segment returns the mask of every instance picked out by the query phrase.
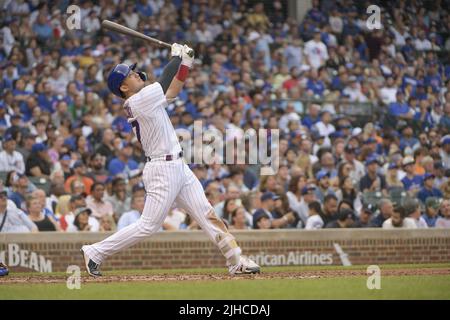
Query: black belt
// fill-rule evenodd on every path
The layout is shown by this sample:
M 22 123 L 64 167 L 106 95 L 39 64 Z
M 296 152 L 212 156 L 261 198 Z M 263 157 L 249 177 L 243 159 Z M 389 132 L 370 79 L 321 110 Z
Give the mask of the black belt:
M 173 155 L 169 154 L 170 155 L 161 156 L 163 157 L 157 157 L 153 159 L 156 159 L 161 158 L 166 161 L 170 161 L 175 160 Z M 182 151 L 178 153 L 178 158 L 176 159 L 182 158 L 183 156 L 183 151 Z M 146 161 L 149 162 L 152 160 L 152 158 L 148 157 L 146 157 Z M 164 159 L 163 156 L 164 157 L 166 158 Z

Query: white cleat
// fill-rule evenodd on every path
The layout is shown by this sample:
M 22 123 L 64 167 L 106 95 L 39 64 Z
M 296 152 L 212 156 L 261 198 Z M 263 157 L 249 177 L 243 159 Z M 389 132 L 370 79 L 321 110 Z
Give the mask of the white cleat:
M 258 273 L 259 275 L 260 271 L 260 266 L 250 259 L 247 257 L 242 255 L 241 254 L 239 263 L 235 265 L 230 265 L 229 267 L 229 271 L 230 275 L 255 274 Z

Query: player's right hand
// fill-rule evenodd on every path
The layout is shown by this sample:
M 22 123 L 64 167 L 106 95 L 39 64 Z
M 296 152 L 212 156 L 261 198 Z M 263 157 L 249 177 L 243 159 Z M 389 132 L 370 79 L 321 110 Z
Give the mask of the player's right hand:
M 194 50 L 186 45 L 183 46 L 182 55 L 182 64 L 187 66 L 190 68 L 192 68 L 194 60 Z
M 171 57 L 182 57 L 183 45 L 177 43 L 173 43 L 171 47 Z

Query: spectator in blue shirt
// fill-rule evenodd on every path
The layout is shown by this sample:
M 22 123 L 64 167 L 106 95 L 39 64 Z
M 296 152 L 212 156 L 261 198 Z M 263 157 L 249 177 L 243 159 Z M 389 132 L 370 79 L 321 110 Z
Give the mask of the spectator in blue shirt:
M 413 115 L 410 111 L 410 108 L 408 104 L 404 102 L 404 94 L 399 89 L 396 94 L 396 97 L 397 101 L 389 104 L 389 114 L 396 117 L 403 119 L 411 119 Z
M 318 74 L 316 70 L 312 70 L 310 74 L 310 77 L 307 82 L 307 89 L 312 91 L 315 94 L 313 95 L 318 95 L 322 97 L 325 89 L 325 86 L 322 80 L 318 79 Z
M 33 30 L 37 35 L 40 40 L 45 41 L 49 39 L 53 34 L 53 30 L 51 26 L 48 22 L 46 17 L 43 13 L 38 15 L 37 20 L 33 26 Z
M 436 222 L 438 218 L 438 210 L 440 206 L 440 199 L 434 197 L 430 197 L 426 200 L 425 205 L 425 212 L 422 216 L 422 217 L 425 221 L 427 223 L 428 227 L 435 227 Z
M 414 132 L 411 126 L 412 125 L 407 124 L 402 130 L 402 135 L 400 139 L 400 149 L 403 151 L 408 147 L 412 149 L 419 141 L 414 135 Z
M 434 126 L 434 122 L 428 109 L 429 105 L 429 104 L 428 100 L 421 100 L 420 105 L 419 103 L 420 108 L 415 114 L 413 120 L 415 120 L 417 124 L 419 124 L 422 130 L 430 129 Z
M 406 191 L 413 190 L 414 190 L 418 191 L 421 185 L 422 185 L 423 179 L 422 177 L 414 174 L 414 169 L 415 161 L 413 157 L 409 156 L 408 156 L 404 158 L 402 162 L 403 168 L 406 173 L 406 175 L 401 181 L 403 184 Z
M 108 170 L 111 176 L 115 176 L 121 174 L 128 176 L 131 170 L 138 169 L 138 163 L 131 159 L 132 153 L 132 148 L 131 144 L 125 143 L 122 148 L 119 152 L 118 157 L 111 160 L 108 166 Z
M 149 17 L 153 15 L 153 11 L 150 5 L 147 0 L 141 0 L 137 2 L 136 6 L 136 10 L 137 12 L 140 16 Z
M 434 174 L 430 173 L 426 173 L 424 176 L 423 188 L 420 190 L 417 196 L 420 201 L 422 201 L 422 203 L 426 203 L 426 200 L 430 197 L 442 198 L 443 196 L 442 192 L 438 189 L 433 187 L 435 177 Z

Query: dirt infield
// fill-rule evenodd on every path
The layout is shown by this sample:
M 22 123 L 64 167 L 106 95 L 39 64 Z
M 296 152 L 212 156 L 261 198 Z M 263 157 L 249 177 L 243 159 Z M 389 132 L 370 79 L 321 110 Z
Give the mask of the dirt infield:
M 149 282 L 194 281 L 229 280 L 238 281 L 244 279 L 262 280 L 267 279 L 309 279 L 322 278 L 345 277 L 368 276 L 364 270 L 319 270 L 311 271 L 307 270 L 300 272 L 271 272 L 252 275 L 236 276 L 231 276 L 227 274 L 185 274 L 175 275 L 171 274 L 147 275 L 134 275 L 130 274 L 122 275 L 108 275 L 98 278 L 93 278 L 86 276 L 82 276 L 83 283 L 99 283 L 122 282 Z M 67 276 L 46 275 L 23 276 L 8 276 L 0 278 L 0 286 L 3 284 L 26 284 L 49 283 L 66 283 Z M 443 275 L 450 275 L 450 268 L 429 268 L 407 269 L 385 269 L 381 268 L 381 276 L 390 276 Z

